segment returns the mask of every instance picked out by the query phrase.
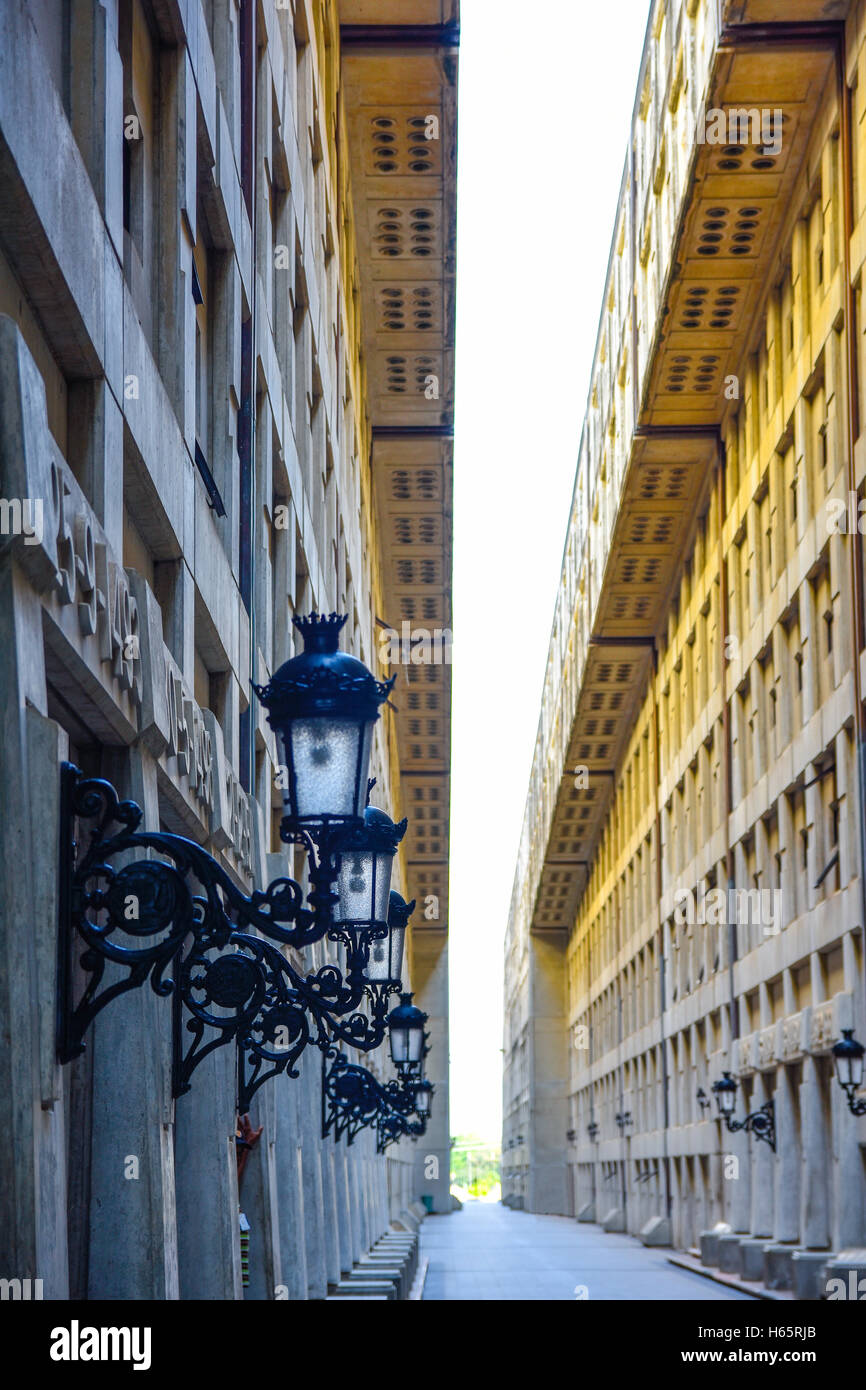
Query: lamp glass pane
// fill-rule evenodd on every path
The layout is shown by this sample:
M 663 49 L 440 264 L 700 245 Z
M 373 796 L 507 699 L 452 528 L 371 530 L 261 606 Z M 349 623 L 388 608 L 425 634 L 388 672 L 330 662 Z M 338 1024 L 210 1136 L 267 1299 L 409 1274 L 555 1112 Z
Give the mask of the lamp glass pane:
M 340 870 L 336 886 L 338 898 L 334 911 L 335 920 L 340 923 L 351 923 L 366 922 L 370 920 L 374 894 L 373 878 L 375 857 L 371 851 L 345 851 L 341 856 Z
M 418 1027 L 409 1030 L 408 1049 L 408 1056 L 407 1060 L 411 1062 L 420 1062 L 422 1056 L 424 1045 L 424 1027 Z
M 361 927 L 376 924 L 384 926 L 387 922 L 390 893 L 390 884 L 393 855 L 389 853 L 374 854 L 367 850 L 347 850 L 341 856 L 340 870 L 336 886 L 338 901 L 335 906 L 335 920 L 338 924 Z
M 288 812 L 300 819 L 315 820 L 330 816 L 345 817 L 362 815 L 366 795 L 372 723 L 361 725 L 355 720 L 315 717 L 292 720 L 287 731 L 286 761 L 291 773 L 285 798 Z M 291 800 L 293 789 L 295 805 Z
M 369 963 L 366 975 L 371 982 L 376 983 L 398 982 L 401 978 L 405 931 L 403 927 L 389 930 L 387 938 L 373 940 L 370 944 Z
M 409 1036 L 411 1029 L 396 1027 L 392 1025 L 389 1030 L 389 1038 L 392 1061 L 397 1065 L 410 1061 L 409 1054 Z

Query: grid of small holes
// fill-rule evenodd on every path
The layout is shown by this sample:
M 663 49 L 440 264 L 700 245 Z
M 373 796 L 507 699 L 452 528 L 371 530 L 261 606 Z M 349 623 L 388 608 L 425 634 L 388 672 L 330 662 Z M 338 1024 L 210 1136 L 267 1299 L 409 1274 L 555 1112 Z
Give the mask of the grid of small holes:
M 413 931 L 423 928 L 441 928 L 446 914 L 445 876 L 431 873 L 429 867 L 424 866 L 417 875 L 413 868 L 412 877 L 411 896 L 415 898 L 418 905 L 412 920 Z M 432 910 L 435 904 L 428 902 L 432 897 L 438 900 L 438 915 L 434 917 L 427 917 L 424 912 L 428 907 Z
M 633 555 L 627 555 L 621 560 L 617 570 L 615 582 L 626 584 L 638 584 L 642 586 L 655 584 L 660 577 L 662 566 L 662 561 L 660 557 L 641 557 Z
M 405 516 L 401 515 L 393 518 L 394 537 L 398 545 L 426 545 L 437 544 L 439 540 L 439 519 L 436 515 Z
M 429 354 L 410 354 L 390 353 L 385 356 L 385 375 L 388 394 L 394 395 L 411 394 L 425 396 L 431 376 L 441 376 L 441 371 L 437 372 L 437 359 Z
M 439 622 L 439 601 L 431 598 L 417 598 L 413 596 L 404 596 L 400 602 L 400 617 L 412 622 L 417 619 L 426 622 Z M 413 696 L 419 703 L 410 706 L 410 708 L 420 708 L 420 696 L 413 692 Z M 438 708 L 438 694 L 434 698 L 436 703 L 428 708 Z
M 713 148 L 710 157 L 711 168 L 722 173 L 747 172 L 765 173 L 774 171 L 782 150 L 769 144 L 756 143 L 752 144 L 731 143 Z M 780 144 L 784 137 L 777 124 L 778 118 L 774 113 L 771 132 L 761 130 L 761 134 L 771 133 Z M 790 118 L 787 114 L 781 113 L 781 123 L 783 127 L 789 124 Z M 735 133 L 741 135 L 747 133 L 740 128 Z M 731 112 L 726 112 L 726 116 L 729 120 Z
M 617 721 L 613 719 L 598 719 L 590 717 L 582 721 L 581 731 L 585 737 L 595 737 L 599 735 L 609 738 L 615 734 Z
M 373 171 L 378 174 L 387 175 L 425 174 L 434 172 L 437 161 L 437 152 L 440 141 L 426 138 L 427 123 L 426 114 L 414 114 L 407 117 L 383 114 L 374 115 L 370 121 L 369 134 Z
M 664 467 L 651 465 L 645 465 L 641 468 L 638 482 L 640 499 L 645 500 L 680 500 L 686 497 L 688 488 L 689 467 L 681 465 Z
M 407 668 L 406 675 L 406 681 L 411 685 L 430 684 L 434 684 L 438 683 L 439 677 L 438 672 L 436 667 L 430 666 L 414 665 Z
M 655 607 L 655 600 L 649 596 L 641 596 L 617 595 L 612 599 L 610 613 L 614 619 L 633 619 L 639 621 L 649 619 Z
M 578 746 L 578 756 L 581 761 L 585 761 L 590 759 L 605 760 L 609 755 L 609 745 L 606 743 L 596 743 L 594 746 L 586 742 L 581 742 Z
M 425 259 L 435 255 L 437 235 L 433 207 L 424 205 L 401 207 L 391 205 L 377 208 L 373 218 L 373 258 L 391 259 L 410 256 L 420 259 Z
M 668 355 L 664 383 L 664 390 L 672 394 L 706 394 L 718 391 L 721 371 L 721 361 L 719 355 L 714 353 L 695 354 L 685 353 L 677 353 Z
M 411 810 L 412 843 L 411 847 L 412 853 L 427 854 L 438 854 L 443 853 L 447 830 L 439 788 L 435 787 L 426 790 L 415 787 L 413 791 L 413 804 Z
M 429 585 L 438 584 L 440 579 L 438 562 L 433 560 L 420 560 L 401 558 L 396 561 L 396 575 L 398 584 L 416 585 Z
M 719 255 L 741 257 L 755 254 L 756 242 L 764 209 L 754 205 L 729 206 L 715 205 L 705 211 L 698 238 L 697 253 L 705 258 Z
M 626 540 L 630 544 L 645 544 L 665 545 L 670 543 L 675 533 L 678 519 L 672 516 L 653 514 L 635 516 L 632 520 Z
M 598 665 L 592 673 L 592 680 L 602 684 L 624 684 L 631 680 L 634 668 L 631 662 L 609 663 L 605 662 Z
M 390 478 L 390 498 L 395 501 L 435 501 L 439 498 L 438 475 L 435 469 L 421 468 L 412 470 L 404 469 L 393 469 Z
M 407 329 L 412 332 L 428 332 L 437 328 L 434 294 L 432 287 L 422 285 L 415 287 L 389 286 L 380 287 L 376 294 L 378 311 L 377 328 L 379 332 L 401 332 Z
M 595 690 L 589 692 L 589 701 L 590 709 L 594 712 L 599 712 L 605 710 L 616 712 L 621 708 L 624 697 L 621 691 L 606 692 Z
M 680 329 L 705 329 L 723 330 L 730 327 L 733 314 L 738 307 L 737 300 L 741 292 L 740 287 L 733 285 L 707 286 L 696 285 L 686 289 L 680 303 L 678 318 L 675 326 Z

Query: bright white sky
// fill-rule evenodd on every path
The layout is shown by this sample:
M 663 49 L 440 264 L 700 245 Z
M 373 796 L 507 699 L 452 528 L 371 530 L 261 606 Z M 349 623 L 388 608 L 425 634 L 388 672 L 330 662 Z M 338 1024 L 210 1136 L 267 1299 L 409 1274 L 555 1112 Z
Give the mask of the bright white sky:
M 459 102 L 453 716 L 450 912 L 451 1132 L 500 1139 L 503 943 L 538 719 L 546 656 L 615 210 L 626 151 L 649 0 L 532 0 L 462 0 Z

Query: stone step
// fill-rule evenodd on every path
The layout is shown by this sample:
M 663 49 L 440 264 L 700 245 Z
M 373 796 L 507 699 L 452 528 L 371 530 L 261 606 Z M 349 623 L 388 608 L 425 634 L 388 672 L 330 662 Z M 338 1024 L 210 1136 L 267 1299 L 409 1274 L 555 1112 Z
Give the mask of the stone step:
M 333 1297 L 367 1297 L 378 1295 L 392 1301 L 397 1301 L 397 1287 L 394 1283 L 389 1281 L 359 1280 L 351 1278 L 347 1280 L 341 1280 L 337 1286 Z

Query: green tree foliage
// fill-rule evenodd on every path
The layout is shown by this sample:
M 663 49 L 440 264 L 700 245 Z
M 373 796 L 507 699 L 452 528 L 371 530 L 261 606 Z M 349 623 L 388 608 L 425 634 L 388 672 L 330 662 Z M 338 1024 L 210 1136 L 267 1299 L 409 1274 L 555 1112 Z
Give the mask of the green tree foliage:
M 485 1142 L 479 1135 L 466 1134 L 453 1137 L 451 1152 L 451 1184 L 467 1190 L 473 1197 L 484 1197 L 500 1183 L 500 1145 Z

